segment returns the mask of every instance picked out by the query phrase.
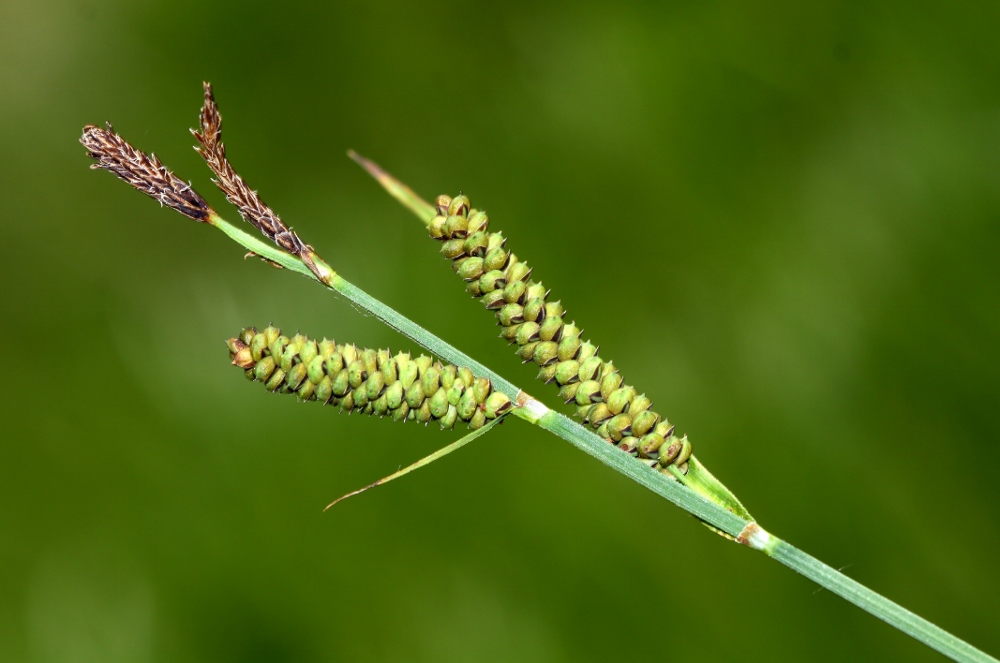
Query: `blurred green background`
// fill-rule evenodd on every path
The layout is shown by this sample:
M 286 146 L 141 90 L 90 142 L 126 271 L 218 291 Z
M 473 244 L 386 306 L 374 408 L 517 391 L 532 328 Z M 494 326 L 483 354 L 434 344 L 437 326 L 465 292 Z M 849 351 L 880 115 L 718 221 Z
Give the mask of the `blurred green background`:
M 301 3 L 6 1 L 0 3 L 0 261 L 7 365 L 0 389 L 5 424 L 0 454 L 0 661 L 276 661 L 937 660 L 936 654 L 766 558 L 718 538 L 682 512 L 545 433 L 516 420 L 439 464 L 322 513 L 327 502 L 453 440 L 459 433 L 352 417 L 267 394 L 229 365 L 223 341 L 246 325 L 274 324 L 375 347 L 413 345 L 305 279 L 266 268 L 220 234 L 162 208 L 90 164 L 77 140 L 84 124 L 109 121 L 139 148 L 154 152 L 235 222 L 191 146 L 204 79 L 215 83 L 231 159 L 249 183 L 347 278 L 551 403 L 556 400 L 497 338 L 493 320 L 464 292 L 417 222 L 344 155 L 351 147 L 379 162 L 427 197 L 464 190 L 623 372 L 693 439 L 698 456 L 735 491 L 765 527 L 983 649 L 1000 654 L 997 506 L 1000 426 L 1000 6 L 996 3 L 862 2 L 512 3 Z

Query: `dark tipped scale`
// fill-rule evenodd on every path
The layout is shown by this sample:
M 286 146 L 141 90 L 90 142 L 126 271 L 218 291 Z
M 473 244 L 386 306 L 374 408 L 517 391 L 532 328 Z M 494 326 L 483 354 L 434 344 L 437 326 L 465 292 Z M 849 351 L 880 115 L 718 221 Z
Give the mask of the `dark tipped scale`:
M 295 394 L 303 401 L 314 400 L 339 407 L 349 413 L 360 412 L 381 417 L 388 415 L 395 421 L 439 422 L 442 428 L 452 428 L 461 420 L 475 430 L 508 412 L 514 405 L 507 396 L 493 390 L 489 379 L 475 376 L 469 369 L 442 363 L 424 355 L 414 358 L 407 353 L 392 355 L 389 350 L 364 349 L 348 344 L 339 345 L 327 339 L 317 342 L 301 334 L 288 338 L 277 328 L 270 326 L 261 331 L 254 328 L 244 329 L 240 335 L 226 341 L 233 364 L 243 369 L 249 379 L 262 382 L 269 391 Z
M 441 252 L 466 284 L 466 290 L 494 312 L 501 330 L 500 336 L 518 347 L 516 353 L 525 363 L 532 362 L 539 367 L 539 379 L 557 384 L 560 398 L 577 406 L 577 416 L 601 435 L 627 452 L 663 469 L 671 465 L 683 466 L 692 451 L 687 437 L 674 437 L 672 425 L 652 410 L 650 400 L 625 383 L 617 368 L 599 357 L 599 347 L 581 338 L 582 329 L 565 320 L 566 312 L 560 302 L 549 301 L 549 291 L 539 282 L 532 280 L 532 268 L 506 248 L 506 240 L 501 233 L 489 231 L 489 220 L 485 212 L 472 208 L 468 197 L 441 195 L 435 201 L 436 216 L 429 224 L 430 236 L 442 242 Z

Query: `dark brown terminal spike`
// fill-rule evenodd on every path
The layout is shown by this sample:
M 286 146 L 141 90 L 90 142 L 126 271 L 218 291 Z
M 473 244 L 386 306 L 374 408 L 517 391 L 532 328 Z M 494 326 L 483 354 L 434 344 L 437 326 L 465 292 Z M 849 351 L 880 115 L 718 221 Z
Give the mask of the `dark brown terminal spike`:
M 242 218 L 255 227 L 266 237 L 284 250 L 301 258 L 311 250 L 280 218 L 277 214 L 261 200 L 257 193 L 249 187 L 228 161 L 222 139 L 221 118 L 210 83 L 204 82 L 204 101 L 200 114 L 200 131 L 191 130 L 201 147 L 194 148 L 204 159 L 216 177 L 213 181 L 226 196 L 228 201 L 237 208 Z
M 172 173 L 153 155 L 148 155 L 135 148 L 113 130 L 109 122 L 105 129 L 92 125 L 85 126 L 80 141 L 86 148 L 90 157 L 97 161 L 90 168 L 107 170 L 140 191 L 159 201 L 161 205 L 169 207 L 197 221 L 206 222 L 215 213 L 207 203 L 191 186 Z

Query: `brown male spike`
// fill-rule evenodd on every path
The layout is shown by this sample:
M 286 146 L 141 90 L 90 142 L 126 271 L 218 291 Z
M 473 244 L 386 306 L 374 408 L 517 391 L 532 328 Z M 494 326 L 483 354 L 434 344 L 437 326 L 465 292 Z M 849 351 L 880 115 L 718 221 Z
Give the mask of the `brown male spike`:
M 221 118 L 210 83 L 204 82 L 204 102 L 200 114 L 200 131 L 190 130 L 202 147 L 195 149 L 204 159 L 217 178 L 212 180 L 226 196 L 228 201 L 237 208 L 242 218 L 255 227 L 265 236 L 287 252 L 300 256 L 308 251 L 309 247 L 287 226 L 274 211 L 261 200 L 256 191 L 252 190 L 235 170 L 227 158 L 224 144 L 222 143 Z
M 249 187 L 227 159 L 224 145 L 221 139 L 221 118 L 210 83 L 204 82 L 204 101 L 200 114 L 200 131 L 190 130 L 202 147 L 195 149 L 204 159 L 217 178 L 212 180 L 225 194 L 229 202 L 236 206 L 242 218 L 255 227 L 266 237 L 282 249 L 298 257 L 323 284 L 330 285 L 334 273 L 326 263 L 283 222 L 277 214 L 261 200 L 257 193 Z
M 109 122 L 105 129 L 92 125 L 85 126 L 80 141 L 86 148 L 90 157 L 97 161 L 90 168 L 107 170 L 140 191 L 159 201 L 161 205 L 169 207 L 199 222 L 207 222 L 215 213 L 208 204 L 191 186 L 172 173 L 153 155 L 148 155 L 135 148 L 113 130 Z

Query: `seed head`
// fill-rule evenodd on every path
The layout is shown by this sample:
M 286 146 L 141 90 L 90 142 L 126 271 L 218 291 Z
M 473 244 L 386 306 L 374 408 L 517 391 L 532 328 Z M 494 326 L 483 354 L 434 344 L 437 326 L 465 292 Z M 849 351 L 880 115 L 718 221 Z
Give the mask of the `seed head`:
M 206 222 L 214 212 L 203 198 L 194 191 L 190 184 L 183 181 L 166 168 L 154 155 L 147 155 L 131 145 L 113 130 L 109 122 L 105 129 L 92 125 L 85 126 L 80 141 L 86 148 L 90 157 L 97 161 L 90 168 L 108 170 L 124 181 L 168 207 L 197 221 Z
M 506 248 L 506 239 L 499 233 L 490 231 L 488 215 L 471 207 L 468 197 L 461 194 L 453 198 L 444 194 L 436 198 L 434 207 L 437 214 L 428 224 L 429 236 L 441 242 L 441 253 L 452 262 L 452 266 L 473 296 L 482 298 L 484 305 L 495 313 L 503 338 L 518 346 L 516 352 L 525 363 L 532 362 L 540 368 L 538 378 L 557 385 L 562 399 L 577 406 L 577 416 L 600 435 L 626 452 L 659 465 L 664 470 L 671 464 L 683 468 L 692 451 L 688 439 L 674 436 L 673 426 L 650 409 L 650 400 L 625 383 L 614 363 L 599 358 L 599 347 L 583 339 L 581 329 L 565 320 L 566 313 L 560 302 L 550 301 L 548 289 L 531 279 L 532 269 Z
M 311 249 L 289 228 L 283 223 L 278 215 L 261 200 L 256 191 L 252 190 L 236 172 L 227 158 L 221 132 L 221 118 L 210 83 L 204 82 L 204 103 L 200 113 L 200 131 L 191 131 L 202 147 L 195 149 L 204 159 L 217 178 L 212 180 L 226 196 L 228 201 L 237 207 L 242 218 L 255 227 L 266 237 L 286 251 L 301 257 Z
M 488 379 L 474 376 L 468 369 L 440 363 L 425 355 L 414 358 L 407 353 L 392 354 L 387 350 L 372 350 L 324 339 L 318 342 L 299 334 L 290 338 L 282 334 L 280 329 L 270 326 L 261 331 L 250 327 L 227 342 L 232 363 L 242 369 L 249 379 L 264 383 L 268 390 L 280 393 L 293 393 L 303 400 L 316 400 L 352 412 L 391 417 L 395 421 L 439 422 L 442 428 L 451 429 L 461 420 L 474 430 L 503 415 L 514 406 L 505 394 L 493 390 Z

